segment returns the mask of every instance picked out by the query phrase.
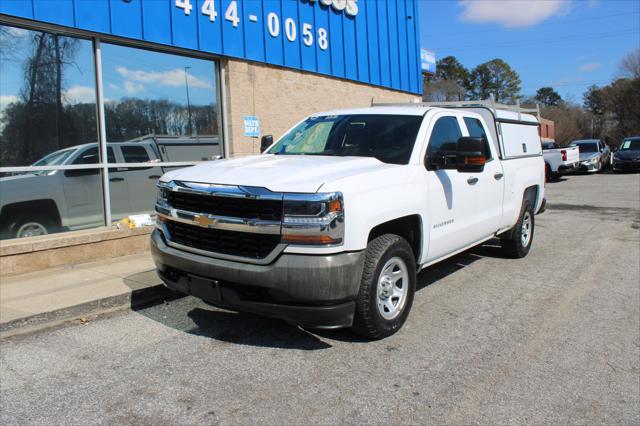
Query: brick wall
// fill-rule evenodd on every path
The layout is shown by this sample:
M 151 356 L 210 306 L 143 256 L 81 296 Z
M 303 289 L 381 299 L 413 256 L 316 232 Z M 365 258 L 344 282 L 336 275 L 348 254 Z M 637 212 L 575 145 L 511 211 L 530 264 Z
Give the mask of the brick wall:
M 419 98 L 419 96 L 344 80 L 293 70 L 229 59 L 227 63 L 227 116 L 230 122 L 227 124 L 230 135 L 230 156 L 239 156 L 259 154 L 259 138 L 244 137 L 243 116 L 254 115 L 259 117 L 261 134 L 272 134 L 275 140 L 296 123 L 308 115 L 320 111 L 333 109 L 371 106 L 372 97 L 376 102 L 410 102 Z

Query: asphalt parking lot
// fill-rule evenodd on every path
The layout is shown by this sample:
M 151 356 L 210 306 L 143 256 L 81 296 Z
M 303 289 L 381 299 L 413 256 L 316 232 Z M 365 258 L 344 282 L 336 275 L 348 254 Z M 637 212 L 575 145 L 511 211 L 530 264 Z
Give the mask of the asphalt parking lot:
M 364 342 L 346 331 L 316 333 L 294 328 L 275 320 L 217 310 L 189 297 L 134 312 L 113 313 L 88 322 L 6 339 L 0 343 L 0 424 L 85 424 L 100 423 L 141 424 L 330 424 L 334 423 L 543 424 L 640 424 L 640 174 L 571 176 L 547 185 L 548 211 L 538 217 L 534 245 L 527 259 L 518 260 L 503 259 L 494 245 L 486 244 L 428 269 L 419 275 L 419 290 L 408 322 L 400 333 L 382 341 Z

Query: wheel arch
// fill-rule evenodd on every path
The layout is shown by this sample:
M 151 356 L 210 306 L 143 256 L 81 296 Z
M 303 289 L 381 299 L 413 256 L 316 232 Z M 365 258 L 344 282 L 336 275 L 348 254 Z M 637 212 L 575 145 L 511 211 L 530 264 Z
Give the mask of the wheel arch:
M 412 249 L 416 260 L 416 264 L 419 264 L 420 259 L 423 249 L 423 227 L 422 218 L 417 214 L 412 214 L 381 223 L 373 227 L 368 234 L 367 243 L 378 237 L 385 234 L 394 234 L 406 239 Z
M 48 219 L 54 222 L 55 226 L 61 226 L 61 216 L 58 207 L 54 200 L 50 199 L 41 199 L 37 200 L 32 200 L 14 203 L 3 206 L 0 212 L 0 230 L 5 230 L 12 226 L 12 219 L 15 217 L 25 216 L 25 212 L 35 212 L 35 215 L 40 216 L 44 216 Z

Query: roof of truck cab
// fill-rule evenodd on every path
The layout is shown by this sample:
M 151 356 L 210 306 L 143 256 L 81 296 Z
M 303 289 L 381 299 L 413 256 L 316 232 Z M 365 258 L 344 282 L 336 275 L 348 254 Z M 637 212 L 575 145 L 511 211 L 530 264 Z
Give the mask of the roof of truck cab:
M 377 106 L 361 108 L 343 109 L 339 109 L 321 112 L 312 115 L 315 116 L 322 116 L 345 115 L 387 114 L 390 115 L 411 115 L 420 116 L 425 114 L 431 108 L 422 106 L 406 105 L 408 106 Z
M 312 115 L 315 116 L 350 115 L 380 114 L 397 115 L 410 115 L 421 116 L 432 110 L 444 111 L 457 110 L 467 111 L 472 113 L 476 112 L 474 107 L 457 107 L 453 108 L 429 106 L 418 104 L 409 104 L 405 105 L 375 106 L 362 108 L 344 109 L 340 109 L 321 112 Z M 495 109 L 495 115 L 497 119 L 538 123 L 537 118 L 533 115 L 498 109 Z

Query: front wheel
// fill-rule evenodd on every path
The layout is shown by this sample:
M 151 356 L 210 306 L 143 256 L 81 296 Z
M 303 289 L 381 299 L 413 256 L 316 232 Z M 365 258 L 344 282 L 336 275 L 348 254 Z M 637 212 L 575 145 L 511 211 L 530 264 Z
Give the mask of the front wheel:
M 365 263 L 359 292 L 356 302 L 356 309 L 353 330 L 358 333 L 372 339 L 379 339 L 392 335 L 400 329 L 408 317 L 414 297 L 416 282 L 416 267 L 414 253 L 406 240 L 396 235 L 386 234 L 372 240 L 367 247 L 365 255 Z
M 46 235 L 57 231 L 56 227 L 53 221 L 43 215 L 31 214 L 15 219 L 10 227 L 9 238 L 22 238 Z M 5 235 L 7 232 L 3 232 Z
M 506 234 L 501 237 L 501 244 L 503 252 L 508 256 L 514 258 L 522 258 L 527 255 L 531 247 L 534 235 L 535 223 L 533 207 L 531 201 L 525 200 L 523 204 L 519 218 L 515 226 Z

